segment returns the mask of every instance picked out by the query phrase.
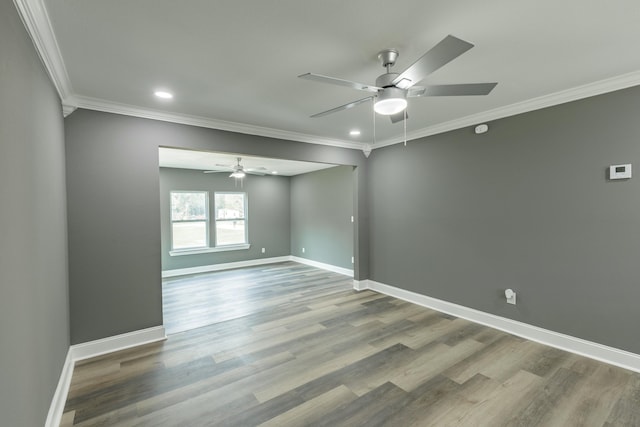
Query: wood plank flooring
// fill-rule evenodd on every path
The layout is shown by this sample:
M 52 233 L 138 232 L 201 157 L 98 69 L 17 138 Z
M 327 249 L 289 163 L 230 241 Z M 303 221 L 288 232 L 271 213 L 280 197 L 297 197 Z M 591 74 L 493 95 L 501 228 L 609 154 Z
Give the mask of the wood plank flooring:
M 350 278 L 292 262 L 170 279 L 166 282 L 165 321 L 173 333 L 167 341 L 115 353 L 76 364 L 61 426 L 379 426 L 640 426 L 640 374 L 625 370 L 545 346 L 370 291 L 354 292 Z M 178 306 L 192 300 L 191 311 L 180 317 Z M 189 295 L 179 295 L 181 285 Z
M 306 281 L 312 280 L 312 285 L 321 287 L 321 291 L 330 290 L 331 285 L 338 285 L 340 289 L 345 290 L 345 277 L 337 274 L 329 275 L 320 270 L 306 268 L 299 264 L 291 263 L 284 269 L 278 266 L 230 270 L 213 273 L 163 279 L 163 314 L 164 326 L 168 334 L 180 332 L 257 313 L 268 307 L 277 305 L 289 298 L 288 291 L 296 289 L 292 283 L 297 280 L 299 274 Z

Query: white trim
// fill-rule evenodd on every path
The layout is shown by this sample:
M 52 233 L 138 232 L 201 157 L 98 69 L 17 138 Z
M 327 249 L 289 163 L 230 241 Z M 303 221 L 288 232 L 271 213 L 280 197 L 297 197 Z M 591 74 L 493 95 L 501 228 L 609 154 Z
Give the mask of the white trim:
M 170 256 L 179 256 L 199 254 L 207 253 L 220 252 L 232 251 L 241 250 L 246 250 L 250 248 L 251 244 L 239 244 L 237 245 L 232 245 L 216 247 L 210 247 L 194 249 L 173 250 L 169 252 Z
M 368 289 L 368 280 L 363 280 L 359 281 L 357 280 L 353 280 L 353 286 L 354 290 L 358 291 L 362 291 Z
M 395 287 L 370 280 L 358 282 L 359 290 L 368 289 L 429 308 L 487 326 L 543 344 L 637 372 L 640 372 L 640 355 L 542 328 L 459 305 Z M 363 287 L 361 282 L 366 282 Z
M 166 334 L 164 326 L 158 326 L 101 339 L 71 346 L 70 350 L 74 362 L 134 347 L 155 342 L 161 341 L 166 339 Z
M 299 257 L 289 255 L 285 256 L 250 260 L 235 262 L 207 265 L 181 269 L 167 270 L 162 271 L 162 278 L 166 278 L 192 274 L 211 272 L 259 265 L 292 261 L 352 277 L 355 275 L 353 270 L 340 267 Z
M 68 74 L 64 63 L 52 28 L 50 19 L 45 6 L 43 0 L 13 0 L 26 29 L 29 34 L 40 57 L 64 105 L 68 105 L 73 92 Z
M 157 120 L 259 136 L 352 149 L 362 150 L 367 158 L 371 149 L 375 149 L 404 142 L 406 138 L 399 136 L 383 141 L 379 141 L 374 145 L 363 143 L 325 138 L 294 132 L 182 114 L 165 112 L 143 108 L 81 96 L 75 96 L 76 107 Z M 414 140 L 471 126 L 549 107 L 640 85 L 640 70 L 629 73 L 530 99 L 430 126 L 407 134 L 406 141 Z
M 361 150 L 366 153 L 368 144 L 351 141 L 330 139 L 306 134 L 188 115 L 158 111 L 74 94 L 66 68 L 43 0 L 14 0 L 16 8 L 58 92 L 65 110 L 65 117 L 77 107 L 132 116 L 261 136 L 280 139 Z M 407 140 L 413 140 L 523 113 L 635 86 L 640 84 L 640 71 L 633 72 L 557 92 L 427 127 L 407 135 Z M 375 149 L 403 142 L 404 138 L 400 136 L 384 141 L 378 142 L 371 148 Z
M 74 361 L 72 357 L 71 347 L 68 351 L 60 376 L 54 395 L 52 399 L 45 423 L 45 427 L 59 427 L 63 414 L 71 382 L 74 366 Z
M 284 262 L 291 260 L 290 256 L 282 256 L 280 257 L 275 257 L 234 262 L 209 265 L 162 271 L 162 278 L 166 278 L 179 276 L 193 274 L 217 271 L 239 268 L 259 265 Z
M 354 276 L 354 272 L 352 269 L 348 269 L 328 264 L 308 259 L 295 256 L 290 256 L 290 260 L 296 262 L 307 265 L 326 270 L 345 275 L 352 277 Z
M 76 96 L 76 107 L 81 108 L 156 120 L 239 133 L 293 141 L 324 145 L 359 150 L 363 149 L 363 143 L 339 140 L 259 126 L 184 114 L 167 112 L 144 108 L 82 96 Z
M 407 134 L 406 140 L 413 140 L 470 126 L 474 126 L 480 123 L 487 122 L 566 103 L 640 85 L 640 70 L 629 73 L 564 90 L 475 114 L 434 125 Z M 404 136 L 400 136 L 388 140 L 376 143 L 372 148 L 375 149 L 404 142 Z
M 167 337 L 163 326 L 158 326 L 80 344 L 70 346 L 58 383 L 56 390 L 52 399 L 45 423 L 45 427 L 58 427 L 61 421 L 72 378 L 75 363 L 82 360 L 142 345 L 165 340 Z
M 63 104 L 62 106 L 63 112 L 63 117 L 65 118 L 71 114 L 75 111 L 77 107 L 70 105 Z

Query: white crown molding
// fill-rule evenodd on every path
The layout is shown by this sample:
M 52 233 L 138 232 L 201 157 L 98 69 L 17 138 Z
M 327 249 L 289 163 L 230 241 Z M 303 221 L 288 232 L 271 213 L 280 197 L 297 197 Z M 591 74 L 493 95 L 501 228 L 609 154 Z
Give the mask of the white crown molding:
M 474 126 L 481 123 L 500 119 L 519 114 L 554 106 L 635 86 L 640 85 L 640 70 L 629 73 L 568 89 L 479 113 L 424 128 L 407 134 L 407 141 L 421 138 L 459 129 L 469 126 Z M 372 148 L 376 149 L 405 142 L 401 136 L 384 141 L 378 142 Z
M 374 145 L 349 141 L 337 140 L 264 127 L 181 114 L 164 112 L 80 96 L 70 97 L 69 104 L 82 108 L 189 125 L 273 138 L 352 149 L 362 150 L 366 158 L 371 150 L 405 142 L 404 138 L 399 136 L 385 141 L 378 142 Z M 640 85 L 640 71 L 630 73 L 512 104 L 427 127 L 407 134 L 407 141 L 414 140 L 475 125 L 553 106 Z
M 75 96 L 75 107 L 144 118 L 214 129 L 286 140 L 331 146 L 350 149 L 362 150 L 364 144 L 356 142 L 337 140 L 300 133 L 287 131 L 264 127 L 183 114 L 166 112 L 143 108 L 130 105 L 81 96 Z
M 477 310 L 399 288 L 370 280 L 354 282 L 354 290 L 361 291 L 367 289 L 400 299 L 435 310 L 503 331 L 533 341 L 633 371 L 640 372 L 640 355 L 608 346 L 517 321 Z
M 14 0 L 15 5 L 23 22 L 46 69 L 61 99 L 62 103 L 66 105 L 73 92 L 64 62 L 63 61 L 57 41 L 54 34 L 46 8 L 42 0 Z
M 77 108 L 82 108 L 182 124 L 273 138 L 359 150 L 363 150 L 364 144 L 356 142 L 330 139 L 311 135 L 233 122 L 175 113 L 168 113 L 74 94 L 66 68 L 43 0 L 14 0 L 14 4 L 57 91 L 63 105 L 63 114 L 65 118 Z
M 65 117 L 65 118 L 74 112 L 77 108 L 76 106 L 63 104 L 62 106 L 63 112 L 63 117 Z
M 372 145 L 350 141 L 339 140 L 258 126 L 175 113 L 170 113 L 81 96 L 74 94 L 68 74 L 43 0 L 14 0 L 15 5 L 40 57 L 56 88 L 63 104 L 63 113 L 65 117 L 72 113 L 76 108 L 82 108 L 189 125 L 273 138 L 352 149 L 362 150 L 367 158 L 371 148 L 375 149 L 404 142 L 404 138 L 400 136 L 383 141 L 379 141 Z M 635 86 L 640 84 L 640 70 L 630 73 L 531 99 L 427 127 L 407 134 L 407 141 L 438 134 L 548 107 Z

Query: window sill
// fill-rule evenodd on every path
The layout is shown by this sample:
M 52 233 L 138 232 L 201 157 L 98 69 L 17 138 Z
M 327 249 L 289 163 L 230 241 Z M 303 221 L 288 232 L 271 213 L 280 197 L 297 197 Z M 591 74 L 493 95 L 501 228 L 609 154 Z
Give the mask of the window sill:
M 195 249 L 175 250 L 169 252 L 170 256 L 178 256 L 198 254 L 208 253 L 221 252 L 241 250 L 246 250 L 250 248 L 250 244 L 242 244 L 238 245 L 232 245 L 216 247 L 199 248 Z

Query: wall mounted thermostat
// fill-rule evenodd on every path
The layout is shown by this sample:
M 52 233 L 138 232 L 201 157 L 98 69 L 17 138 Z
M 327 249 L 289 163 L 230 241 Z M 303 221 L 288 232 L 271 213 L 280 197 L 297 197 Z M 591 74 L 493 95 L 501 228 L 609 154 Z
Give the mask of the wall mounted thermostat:
M 609 168 L 609 179 L 613 180 L 622 179 L 628 179 L 632 177 L 632 164 L 622 164 L 620 165 L 611 165 Z

